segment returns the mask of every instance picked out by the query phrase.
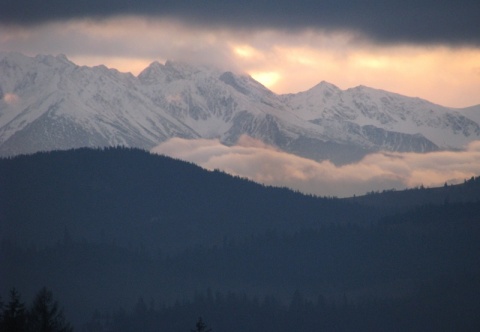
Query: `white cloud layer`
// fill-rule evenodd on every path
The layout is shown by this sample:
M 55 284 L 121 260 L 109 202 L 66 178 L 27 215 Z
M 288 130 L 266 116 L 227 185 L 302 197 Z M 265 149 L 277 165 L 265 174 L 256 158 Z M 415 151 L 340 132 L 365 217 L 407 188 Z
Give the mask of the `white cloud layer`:
M 456 183 L 480 174 L 480 141 L 472 142 L 465 151 L 446 151 L 423 154 L 411 153 L 377 153 L 368 155 L 358 163 L 340 166 L 336 166 L 329 161 L 319 162 L 303 158 L 283 152 L 244 135 L 235 146 L 225 146 L 218 141 L 205 139 L 189 140 L 174 138 L 155 147 L 152 152 L 192 162 L 210 170 L 219 169 L 231 174 L 247 178 L 268 185 L 287 187 L 307 193 L 323 196 L 345 197 L 364 194 L 372 190 L 377 191 L 393 189 L 401 189 L 423 185 L 427 187 L 442 186 L 445 182 Z

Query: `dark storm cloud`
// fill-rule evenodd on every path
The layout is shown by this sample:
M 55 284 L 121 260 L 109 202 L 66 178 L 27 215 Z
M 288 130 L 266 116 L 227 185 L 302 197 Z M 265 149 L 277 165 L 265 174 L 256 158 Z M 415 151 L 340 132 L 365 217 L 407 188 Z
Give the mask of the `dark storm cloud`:
M 436 43 L 480 45 L 480 1 L 476 0 L 344 0 L 300 0 L 296 1 L 286 0 L 269 1 L 263 0 L 228 1 L 222 0 L 92 0 L 75 1 L 54 0 L 0 0 L 0 20 L 3 24 L 32 25 L 54 21 L 88 18 L 106 18 L 118 15 L 140 15 L 175 18 L 189 23 L 234 28 L 317 29 L 353 31 L 379 42 L 388 43 L 406 42 L 411 43 Z

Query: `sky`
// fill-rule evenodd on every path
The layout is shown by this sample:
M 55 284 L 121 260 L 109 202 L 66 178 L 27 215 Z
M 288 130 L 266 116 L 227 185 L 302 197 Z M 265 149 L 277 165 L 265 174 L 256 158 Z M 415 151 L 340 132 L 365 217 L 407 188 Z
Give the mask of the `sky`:
M 172 60 L 211 65 L 250 75 L 277 93 L 293 93 L 309 89 L 321 81 L 327 81 L 343 89 L 363 85 L 421 98 L 449 107 L 465 107 L 480 104 L 480 0 L 319 0 L 278 1 L 258 0 L 235 1 L 227 0 L 93 0 L 75 1 L 43 0 L 0 0 L 0 51 L 17 51 L 27 55 L 46 54 L 64 54 L 77 64 L 90 66 L 103 64 L 121 71 L 137 74 L 152 62 Z

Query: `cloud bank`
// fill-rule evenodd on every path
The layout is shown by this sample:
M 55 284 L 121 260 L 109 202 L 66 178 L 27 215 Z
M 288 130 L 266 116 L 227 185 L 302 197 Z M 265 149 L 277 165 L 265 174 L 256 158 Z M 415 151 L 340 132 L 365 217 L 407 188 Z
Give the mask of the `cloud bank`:
M 73 1 L 45 0 L 18 0 L 14 1 L 2 0 L 0 8 L 0 23 L 19 25 L 34 25 L 49 22 L 76 19 L 102 19 L 117 16 L 146 16 L 154 18 L 171 18 L 202 26 L 230 27 L 234 29 L 315 29 L 349 31 L 381 43 L 426 43 L 471 44 L 480 45 L 480 35 L 477 30 L 480 19 L 480 2 L 476 0 L 406 0 L 402 1 L 392 0 L 351 0 L 319 1 L 301 0 L 295 1 L 285 0 L 269 1 L 247 0 L 243 1 L 217 0 L 190 1 L 184 0 L 95 0 Z
M 220 69 L 249 74 L 276 93 L 293 93 L 307 90 L 323 80 L 345 89 L 360 85 L 365 85 L 414 97 L 420 97 L 445 106 L 464 107 L 480 104 L 478 89 L 480 85 L 480 48 L 467 47 L 453 48 L 442 46 L 428 47 L 405 45 L 379 46 L 359 41 L 354 34 L 343 32 L 264 30 L 246 32 L 193 26 L 172 20 L 147 20 L 137 17 L 124 17 L 99 21 L 81 20 L 49 24 L 33 28 L 0 28 L 0 51 L 17 51 L 28 55 L 65 53 L 76 64 L 92 66 L 103 64 L 121 71 L 137 74 L 155 60 L 163 62 L 169 59 L 194 64 L 211 65 Z
M 152 153 L 165 155 L 195 163 L 209 170 L 220 169 L 230 174 L 248 178 L 254 181 L 268 185 L 287 187 L 306 193 L 322 196 L 348 197 L 355 195 L 362 195 L 370 191 L 411 188 L 422 185 L 428 187 L 442 186 L 445 182 L 456 183 L 480 174 L 480 141 L 471 143 L 465 151 L 447 151 L 424 154 L 408 153 L 377 153 L 368 155 L 358 163 L 341 166 L 336 166 L 329 161 L 319 162 L 303 158 L 280 151 L 244 135 L 235 146 L 225 146 L 218 141 L 205 139 L 189 140 L 173 138 L 152 149 Z

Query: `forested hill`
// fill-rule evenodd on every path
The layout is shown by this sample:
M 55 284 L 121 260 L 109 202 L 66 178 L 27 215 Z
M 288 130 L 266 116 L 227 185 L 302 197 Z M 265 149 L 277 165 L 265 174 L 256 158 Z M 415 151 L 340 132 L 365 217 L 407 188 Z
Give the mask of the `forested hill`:
M 213 245 L 228 240 L 239 239 L 268 231 L 291 232 L 334 224 L 350 224 L 367 225 L 386 215 L 406 212 L 411 209 L 426 204 L 440 205 L 445 203 L 474 202 L 480 200 L 480 178 L 473 178 L 460 185 L 429 189 L 421 188 L 395 192 L 372 193 L 366 196 L 349 199 L 320 198 L 302 194 L 285 188 L 268 187 L 218 171 L 207 171 L 193 164 L 149 153 L 143 150 L 126 148 L 86 149 L 48 152 L 0 160 L 0 233 L 2 238 L 22 244 L 46 245 L 56 243 L 69 236 L 77 240 L 111 243 L 167 252 L 180 251 L 196 244 Z
M 421 186 L 399 191 L 391 190 L 380 192 L 371 192 L 363 196 L 354 197 L 345 199 L 346 201 L 355 202 L 364 205 L 392 212 L 397 211 L 404 211 L 407 209 L 429 204 L 430 205 L 435 205 L 455 203 L 461 203 L 476 202 L 480 201 L 480 176 L 468 178 L 462 184 L 450 185 L 446 184 L 442 187 L 428 188 Z
M 15 287 L 28 299 L 44 286 L 51 290 L 65 307 L 65 315 L 79 331 L 188 331 L 193 321 L 203 315 L 214 330 L 238 332 L 303 331 L 421 331 L 433 329 L 447 331 L 478 331 L 480 303 L 480 208 L 478 178 L 469 180 L 460 186 L 373 194 L 353 199 L 318 198 L 279 188 L 267 187 L 217 171 L 210 172 L 188 163 L 134 149 L 110 148 L 103 150 L 84 149 L 43 153 L 0 160 L 0 301 L 6 303 L 8 289 Z M 449 192 L 449 201 L 441 196 Z M 429 200 L 427 205 L 419 197 Z
M 371 221 L 372 211 L 357 204 L 332 199 L 307 196 L 287 189 L 267 187 L 217 171 L 207 171 L 193 164 L 149 153 L 138 149 L 108 148 L 101 150 L 83 149 L 41 153 L 0 160 L 0 233 L 3 239 L 26 244 L 51 244 L 62 240 L 67 235 L 79 240 L 113 242 L 122 245 L 136 246 L 169 252 L 189 247 L 195 244 L 218 244 L 227 239 L 238 239 L 269 230 L 284 231 L 294 231 L 330 223 L 352 222 L 363 223 Z

